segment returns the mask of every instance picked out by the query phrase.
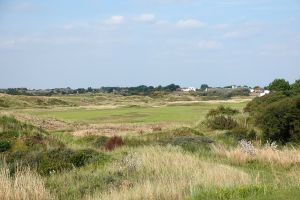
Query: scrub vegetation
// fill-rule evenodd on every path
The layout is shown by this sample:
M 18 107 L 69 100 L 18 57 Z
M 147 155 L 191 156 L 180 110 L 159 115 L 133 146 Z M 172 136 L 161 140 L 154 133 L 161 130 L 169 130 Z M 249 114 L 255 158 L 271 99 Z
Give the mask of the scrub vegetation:
M 299 146 L 300 130 L 300 102 L 298 82 L 288 86 L 286 81 L 276 80 L 269 86 L 271 93 L 265 96 L 254 98 L 238 97 L 228 100 L 204 100 L 199 97 L 187 94 L 181 96 L 171 93 L 160 97 L 140 96 L 126 96 L 108 93 L 65 95 L 44 97 L 1 94 L 0 99 L 0 199 L 17 200 L 37 199 L 70 200 L 74 199 L 93 200 L 103 199 L 130 200 L 150 199 L 229 200 L 246 199 L 250 200 L 263 199 L 296 200 L 300 195 L 300 150 Z

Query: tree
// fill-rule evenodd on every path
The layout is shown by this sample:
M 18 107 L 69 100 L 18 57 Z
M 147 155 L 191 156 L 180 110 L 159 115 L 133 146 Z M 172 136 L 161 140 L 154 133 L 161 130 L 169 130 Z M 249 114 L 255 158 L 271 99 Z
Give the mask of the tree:
M 93 92 L 93 89 L 90 87 L 88 87 L 87 92 Z
M 206 90 L 209 86 L 206 84 L 202 84 L 200 88 L 202 90 Z
M 300 98 L 292 98 L 288 97 L 280 101 L 271 104 L 264 109 L 260 115 L 258 115 L 256 121 L 261 128 L 263 132 L 263 138 L 266 140 L 277 141 L 282 143 L 299 141 L 300 137 Z
M 289 82 L 284 79 L 276 79 L 271 83 L 269 84 L 268 89 L 272 91 L 286 91 L 290 89 L 290 87 Z
M 168 85 L 164 87 L 166 91 L 167 90 L 170 91 L 175 91 L 179 88 L 181 87 L 179 85 L 171 84 L 169 85 Z
M 300 93 L 300 79 L 296 80 L 291 86 L 291 90 L 294 92 Z
M 247 104 L 246 108 L 244 110 L 245 112 L 249 112 L 250 118 L 254 122 L 256 127 L 260 128 L 262 132 L 262 137 L 265 141 L 269 140 L 279 142 L 284 144 L 288 142 L 296 142 L 300 141 L 300 95 L 297 93 L 275 92 L 268 95 L 258 98 L 256 98 Z

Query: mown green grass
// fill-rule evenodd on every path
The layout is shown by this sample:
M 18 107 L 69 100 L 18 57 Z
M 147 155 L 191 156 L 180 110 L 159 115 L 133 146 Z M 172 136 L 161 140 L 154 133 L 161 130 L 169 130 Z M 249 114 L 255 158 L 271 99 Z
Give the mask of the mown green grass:
M 184 105 L 153 107 L 123 107 L 107 109 L 97 109 L 75 108 L 68 108 L 61 110 L 39 109 L 31 110 L 29 113 L 41 117 L 47 117 L 56 118 L 62 120 L 85 122 L 100 123 L 150 123 L 171 122 L 190 123 L 194 123 L 200 121 L 204 119 L 207 112 L 211 109 L 216 107 L 222 103 L 200 103 L 196 104 Z M 227 103 L 226 105 L 239 109 L 245 106 L 246 103 Z

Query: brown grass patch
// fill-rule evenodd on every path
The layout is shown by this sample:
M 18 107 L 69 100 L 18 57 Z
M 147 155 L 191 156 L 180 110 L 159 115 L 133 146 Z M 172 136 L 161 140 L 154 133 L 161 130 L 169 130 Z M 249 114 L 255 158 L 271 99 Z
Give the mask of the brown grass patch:
M 38 174 L 34 172 L 29 169 L 17 170 L 14 176 L 10 176 L 9 171 L 4 165 L 0 169 L 0 199 L 3 200 L 46 200 L 53 199 L 50 194 L 46 189 L 44 183 L 42 179 Z
M 228 158 L 232 163 L 237 164 L 243 164 L 247 162 L 255 160 L 263 164 L 274 165 L 280 166 L 286 168 L 288 168 L 294 165 L 296 165 L 300 164 L 300 150 L 293 148 L 291 149 L 285 148 L 281 150 L 272 148 L 270 147 L 265 147 L 257 148 L 255 149 L 255 153 L 252 155 L 244 151 L 240 148 L 239 147 L 231 149 L 226 149 L 225 147 L 219 146 L 213 146 L 214 151 L 219 155 Z
M 109 137 L 115 135 L 120 136 L 131 135 L 135 136 L 143 134 L 172 129 L 178 127 L 180 127 L 180 124 L 168 123 L 145 124 L 133 123 L 129 123 L 117 124 L 111 123 L 107 123 L 105 124 L 95 124 L 78 127 L 79 130 L 74 131 L 73 134 L 75 136 L 81 137 L 85 136 L 94 135 L 108 136 Z
M 123 161 L 110 169 L 112 171 L 124 174 L 129 180 L 133 174 L 138 177 L 138 180 L 134 180 L 130 183 L 130 187 L 125 187 L 113 188 L 108 192 L 88 197 L 87 199 L 95 199 L 134 200 L 147 199 L 151 200 L 162 199 L 169 199 L 176 200 L 183 199 L 191 193 L 193 189 L 200 186 L 205 188 L 216 187 L 229 187 L 237 185 L 244 185 L 252 183 L 250 176 L 246 173 L 238 169 L 225 165 L 201 161 L 197 156 L 188 153 L 184 153 L 180 148 L 152 146 L 153 147 L 145 147 L 133 150 Z

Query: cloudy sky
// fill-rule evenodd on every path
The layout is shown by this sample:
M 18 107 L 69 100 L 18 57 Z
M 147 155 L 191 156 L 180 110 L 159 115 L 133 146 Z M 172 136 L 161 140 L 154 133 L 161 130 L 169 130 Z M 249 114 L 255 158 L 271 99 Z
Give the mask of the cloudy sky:
M 260 85 L 266 85 L 275 78 L 284 78 L 292 82 L 300 77 L 300 0 L 294 0 L 53 0 L 49 1 L 35 0 L 0 0 L 0 88 L 13 87 L 45 88 L 62 87 L 69 87 L 131 86 L 143 84 L 150 85 L 163 85 L 174 83 L 184 86 L 200 86 L 203 82 L 213 86 L 221 86 L 233 84 Z

